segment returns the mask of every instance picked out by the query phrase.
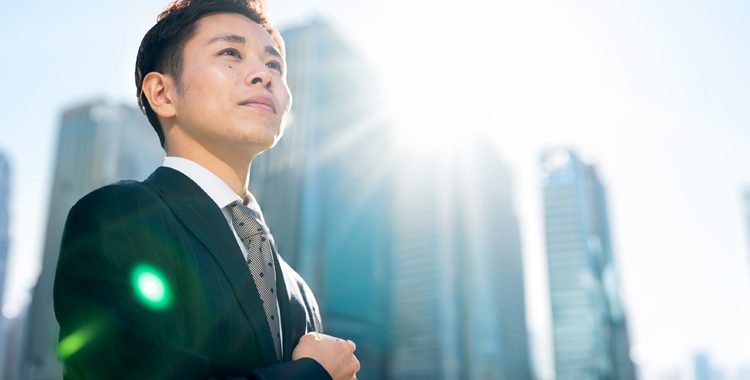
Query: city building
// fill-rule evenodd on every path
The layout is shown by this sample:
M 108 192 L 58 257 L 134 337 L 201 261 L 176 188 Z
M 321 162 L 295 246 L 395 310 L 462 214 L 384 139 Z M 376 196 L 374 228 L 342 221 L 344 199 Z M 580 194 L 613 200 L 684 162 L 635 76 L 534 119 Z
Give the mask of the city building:
M 630 380 L 635 377 L 633 364 L 629 356 L 630 347 L 626 320 L 619 294 L 616 267 L 612 250 L 605 190 L 595 166 L 584 163 L 572 149 L 551 149 L 540 155 L 543 178 L 544 221 L 552 314 L 552 324 L 556 380 L 575 380 L 598 379 Z
M 7 267 L 10 250 L 10 239 L 9 235 L 10 217 L 10 203 L 11 177 L 10 164 L 7 158 L 0 151 L 0 309 L 4 303 L 5 284 L 7 281 Z M 2 375 L 2 369 L 8 365 L 7 357 L 9 350 L 13 350 L 7 343 L 7 338 L 10 333 L 9 328 L 12 322 L 8 320 L 0 313 L 0 375 Z
M 714 371 L 712 367 L 708 353 L 704 352 L 698 352 L 694 354 L 693 358 L 694 380 L 712 380 Z
M 745 229 L 746 227 L 746 238 L 748 249 L 749 254 L 750 252 L 750 186 L 744 189 L 742 196 L 743 196 L 742 200 L 743 208 L 743 214 L 746 224 Z
M 388 269 L 390 255 L 387 182 L 378 176 L 379 155 L 385 142 L 383 134 L 388 118 L 382 112 L 371 70 L 360 55 L 327 23 L 318 18 L 304 24 L 282 31 L 287 51 L 288 83 L 294 99 L 284 136 L 275 147 L 254 160 L 250 180 L 250 189 L 258 200 L 281 255 L 310 284 L 320 306 L 325 333 L 354 340 L 362 369 L 358 374 L 359 379 L 383 379 L 388 352 L 388 300 L 392 278 Z
M 525 308 L 523 269 L 518 222 L 515 214 L 510 170 L 481 136 L 469 136 L 467 144 L 471 149 L 442 150 L 422 159 L 406 157 L 400 164 L 394 184 L 393 226 L 394 232 L 394 277 L 393 357 L 390 369 L 391 379 L 531 379 Z
M 21 313 L 13 318 L 3 320 L 3 325 L 2 340 L 0 344 L 4 346 L 5 351 L 0 359 L 0 376 L 4 379 L 14 379 L 17 377 L 20 358 L 20 351 L 21 343 L 26 317 L 25 313 Z
M 124 179 L 144 180 L 162 161 L 164 155 L 155 132 L 139 109 L 121 104 L 112 104 L 102 101 L 94 101 L 67 109 L 62 115 L 50 198 L 48 220 L 40 275 L 33 290 L 23 339 L 19 378 L 25 380 L 61 379 L 62 368 L 56 357 L 59 328 L 54 317 L 52 293 L 55 272 L 64 225 L 68 212 L 75 202 L 89 192 L 104 185 Z
M 9 234 L 10 218 L 10 204 L 11 176 L 10 163 L 6 157 L 0 151 L 0 308 L 3 304 L 5 289 L 5 285 L 7 278 L 7 265 L 9 256 L 10 240 Z

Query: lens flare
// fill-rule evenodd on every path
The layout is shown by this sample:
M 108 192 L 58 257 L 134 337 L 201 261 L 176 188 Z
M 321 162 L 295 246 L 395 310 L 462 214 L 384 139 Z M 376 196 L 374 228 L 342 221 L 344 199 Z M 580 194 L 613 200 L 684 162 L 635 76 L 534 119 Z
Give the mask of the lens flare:
M 157 310 L 161 310 L 170 306 L 172 301 L 172 296 L 169 284 L 161 272 L 152 266 L 145 264 L 140 264 L 134 270 L 132 276 L 132 285 L 136 295 L 141 302 L 148 307 Z
M 81 328 L 60 341 L 57 347 L 57 355 L 60 360 L 64 360 L 71 356 L 80 350 L 84 345 L 88 343 L 101 328 L 101 323 L 93 323 L 82 328 Z

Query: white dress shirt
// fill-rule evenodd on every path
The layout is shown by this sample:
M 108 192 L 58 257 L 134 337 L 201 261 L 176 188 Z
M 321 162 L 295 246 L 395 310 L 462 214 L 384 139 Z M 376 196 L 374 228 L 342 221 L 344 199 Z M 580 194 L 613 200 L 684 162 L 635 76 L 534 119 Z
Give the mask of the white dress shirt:
M 172 156 L 166 156 L 162 166 L 171 168 L 180 172 L 185 175 L 198 185 L 213 201 L 222 212 L 230 228 L 243 255 L 243 259 L 247 258 L 248 253 L 246 248 L 239 237 L 233 226 L 231 212 L 228 206 L 233 202 L 238 200 L 242 201 L 242 198 L 231 189 L 225 182 L 212 172 L 195 162 L 184 158 Z M 252 194 L 250 194 L 250 201 L 247 206 L 260 218 L 261 222 L 266 225 L 259 205 Z M 280 317 L 278 320 L 279 326 L 279 331 L 281 332 L 281 314 L 277 304 L 277 313 Z M 283 348 L 283 334 L 281 334 L 280 342 Z

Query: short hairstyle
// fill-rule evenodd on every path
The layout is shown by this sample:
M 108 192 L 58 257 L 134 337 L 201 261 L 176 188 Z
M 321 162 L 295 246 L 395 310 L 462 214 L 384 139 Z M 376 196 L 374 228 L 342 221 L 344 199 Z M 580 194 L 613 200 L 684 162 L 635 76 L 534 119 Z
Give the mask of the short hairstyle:
M 194 34 L 197 21 L 206 16 L 217 13 L 235 13 L 242 14 L 260 25 L 269 33 L 281 52 L 282 56 L 286 56 L 283 40 L 277 30 L 268 21 L 265 0 L 175 0 L 165 7 L 158 17 L 157 22 L 145 35 L 139 48 L 136 60 L 135 77 L 138 103 L 141 110 L 146 116 L 159 137 L 162 148 L 165 143 L 165 136 L 157 115 L 153 110 L 142 90 L 143 79 L 149 72 L 157 72 L 171 75 L 179 88 L 184 47 L 186 43 Z

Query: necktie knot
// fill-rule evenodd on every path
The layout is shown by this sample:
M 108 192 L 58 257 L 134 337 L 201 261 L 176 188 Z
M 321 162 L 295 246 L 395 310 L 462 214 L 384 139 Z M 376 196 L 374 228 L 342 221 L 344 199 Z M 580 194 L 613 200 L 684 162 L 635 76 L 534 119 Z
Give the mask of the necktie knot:
M 232 216 L 232 221 L 235 229 L 240 238 L 243 240 L 267 233 L 269 232 L 266 227 L 255 212 L 238 200 L 229 205 Z

